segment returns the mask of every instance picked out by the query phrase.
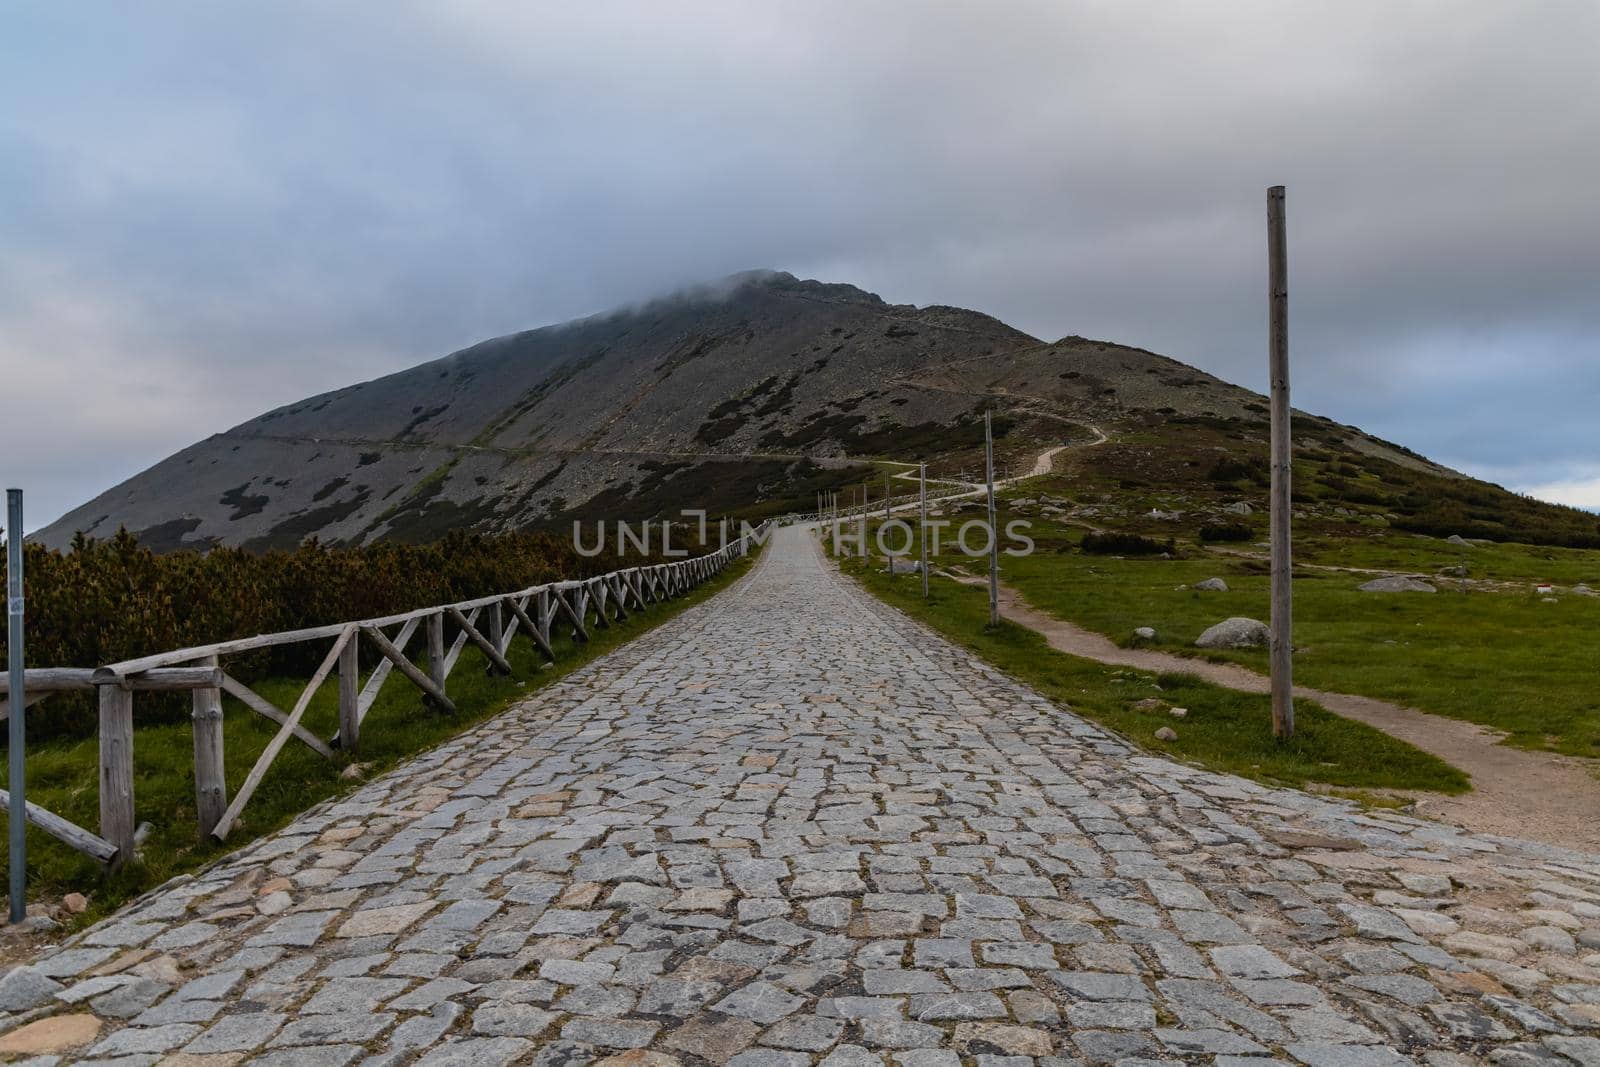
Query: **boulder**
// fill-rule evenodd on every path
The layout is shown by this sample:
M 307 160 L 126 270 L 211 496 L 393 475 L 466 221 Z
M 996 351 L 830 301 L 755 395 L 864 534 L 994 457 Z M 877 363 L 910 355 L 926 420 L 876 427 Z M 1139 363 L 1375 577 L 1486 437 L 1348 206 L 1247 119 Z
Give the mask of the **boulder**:
M 1419 578 L 1408 576 L 1391 576 L 1371 580 L 1359 586 L 1359 590 L 1365 592 L 1413 592 L 1432 593 L 1436 592 L 1435 587 Z
M 1239 501 L 1228 505 L 1223 508 L 1224 512 L 1238 515 L 1247 516 L 1253 514 L 1253 507 L 1248 503 L 1243 501 Z
M 1196 583 L 1192 586 L 1193 589 L 1203 591 L 1210 591 L 1227 592 L 1229 588 L 1224 580 L 1217 577 L 1212 577 Z
M 921 565 L 920 561 L 909 560 L 898 557 L 892 557 L 887 573 L 896 574 L 921 574 Z
M 1154 628 L 1146 626 L 1137 627 L 1133 632 L 1133 636 L 1136 641 L 1150 642 L 1156 640 L 1157 634 Z
M 1177 740 L 1177 735 L 1175 731 L 1169 727 L 1164 726 L 1155 731 L 1154 735 L 1157 740 L 1170 742 Z
M 1458 534 L 1454 534 L 1446 538 L 1447 543 L 1463 547 L 1470 547 L 1472 543 Z
M 1195 641 L 1196 647 L 1210 649 L 1233 649 L 1266 647 L 1269 643 L 1269 630 L 1265 623 L 1245 617 L 1231 617 L 1205 630 Z
M 1181 719 L 1186 717 L 1188 713 L 1188 709 L 1183 707 L 1172 707 L 1169 713 L 1172 717 Z

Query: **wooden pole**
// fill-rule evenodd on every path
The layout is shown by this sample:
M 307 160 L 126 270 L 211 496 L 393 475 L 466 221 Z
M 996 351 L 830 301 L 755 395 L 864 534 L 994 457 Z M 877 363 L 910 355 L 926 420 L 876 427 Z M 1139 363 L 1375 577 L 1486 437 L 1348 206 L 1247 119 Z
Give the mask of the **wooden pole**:
M 338 708 L 340 749 L 353 754 L 359 746 L 360 717 L 359 702 L 360 691 L 359 668 L 359 641 L 354 636 L 341 647 L 338 664 L 339 700 Z
M 427 668 L 430 679 L 439 690 L 444 691 L 447 673 L 445 663 L 444 636 L 444 614 L 442 610 L 426 617 L 426 629 Z
M 493 644 L 496 650 L 503 653 L 505 649 L 504 626 L 504 618 L 501 604 L 497 602 L 488 606 L 484 609 L 485 615 L 485 624 L 482 630 L 483 635 Z
M 996 512 L 991 417 L 990 411 L 985 411 L 985 449 L 987 492 L 987 508 L 990 543 L 990 623 L 997 626 L 1000 619 L 998 604 L 998 540 L 996 528 Z
M 1268 190 L 1270 419 L 1271 476 L 1270 480 L 1271 614 L 1270 656 L 1273 732 L 1277 738 L 1291 738 L 1294 730 L 1292 687 L 1292 621 L 1291 496 L 1292 458 L 1291 413 L 1288 354 L 1287 265 L 1285 226 L 1285 187 L 1276 185 Z
M 867 545 L 867 526 L 868 486 L 866 482 L 861 485 L 861 506 L 858 518 L 858 529 L 860 537 L 860 553 L 864 562 L 870 559 L 870 555 Z
M 133 692 L 114 684 L 99 686 L 99 780 L 100 836 L 119 851 L 112 867 L 119 867 L 133 857 L 135 827 L 132 750 L 133 736 Z
M 23 490 L 7 489 L 7 598 L 8 654 L 7 658 L 8 702 L 15 700 L 15 714 L 8 714 L 8 784 L 16 802 L 8 802 L 9 921 L 14 924 L 26 920 L 26 754 L 25 731 L 28 704 L 27 675 L 25 668 L 25 620 Z
M 196 688 L 192 694 L 192 725 L 197 817 L 201 836 L 209 835 L 227 808 L 227 793 L 225 773 L 223 715 L 220 688 Z M 201 661 L 201 665 L 216 667 L 219 658 L 210 656 Z
M 927 599 L 929 592 L 927 529 L 926 465 L 922 462 L 919 466 L 919 491 L 920 507 L 919 534 L 922 586 L 922 596 Z

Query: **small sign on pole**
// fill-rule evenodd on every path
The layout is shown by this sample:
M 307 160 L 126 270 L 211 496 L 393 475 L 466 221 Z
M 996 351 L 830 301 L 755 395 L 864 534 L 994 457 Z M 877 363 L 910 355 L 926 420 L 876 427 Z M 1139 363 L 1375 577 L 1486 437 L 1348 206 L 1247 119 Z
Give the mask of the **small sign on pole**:
M 7 593 L 8 625 L 9 778 L 9 853 L 10 922 L 19 923 L 26 917 L 26 850 L 25 727 L 27 698 L 24 668 L 24 654 L 23 491 L 8 488 L 6 533 L 8 549 Z

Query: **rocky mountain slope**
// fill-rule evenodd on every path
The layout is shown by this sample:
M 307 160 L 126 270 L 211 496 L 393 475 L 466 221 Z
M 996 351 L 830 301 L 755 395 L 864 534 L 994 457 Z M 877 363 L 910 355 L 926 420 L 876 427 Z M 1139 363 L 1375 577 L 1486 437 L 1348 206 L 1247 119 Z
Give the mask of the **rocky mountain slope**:
M 893 305 L 852 286 L 799 280 L 786 273 L 754 272 L 639 306 L 490 340 L 420 366 L 282 407 L 183 450 L 68 514 L 38 535 L 47 544 L 63 546 L 79 531 L 101 538 L 124 526 L 158 549 L 226 544 L 282 548 L 309 536 L 357 544 L 381 538 L 427 539 L 457 525 L 499 531 L 584 517 L 642 517 L 700 506 L 716 511 L 770 510 L 811 501 L 815 490 L 859 476 L 859 462 L 875 457 L 959 462 L 981 441 L 980 412 L 993 405 L 1011 451 L 1063 439 L 1076 421 L 1114 425 L 1197 417 L 1249 424 L 1265 420 L 1263 398 L 1177 362 L 1145 351 L 1073 337 L 1048 345 L 981 313 L 954 308 Z M 1404 465 L 1448 473 L 1350 428 L 1307 418 L 1321 441 Z

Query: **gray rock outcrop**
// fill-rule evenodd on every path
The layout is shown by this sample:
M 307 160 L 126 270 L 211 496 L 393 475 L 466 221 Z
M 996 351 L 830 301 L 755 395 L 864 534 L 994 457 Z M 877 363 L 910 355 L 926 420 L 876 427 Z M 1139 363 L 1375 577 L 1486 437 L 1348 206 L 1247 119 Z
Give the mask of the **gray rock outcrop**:
M 1417 578 L 1408 576 L 1390 576 L 1371 580 L 1359 586 L 1359 590 L 1365 592 L 1411 592 L 1434 593 L 1437 589 L 1427 582 Z
M 1208 649 L 1234 649 L 1267 647 L 1269 640 L 1269 630 L 1265 623 L 1245 617 L 1231 617 L 1208 628 L 1195 641 L 1196 647 Z

